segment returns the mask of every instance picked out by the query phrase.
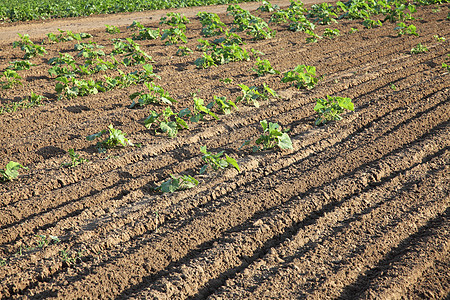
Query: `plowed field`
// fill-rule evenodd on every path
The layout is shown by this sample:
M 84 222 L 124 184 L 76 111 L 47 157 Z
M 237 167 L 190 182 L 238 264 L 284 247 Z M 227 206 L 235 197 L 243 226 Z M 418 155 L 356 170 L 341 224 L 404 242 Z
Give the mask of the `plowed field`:
M 316 26 L 320 35 L 325 28 L 340 29 L 341 35 L 333 39 L 323 38 L 317 43 L 305 43 L 306 33 L 289 31 L 286 25 L 270 25 L 278 31 L 275 38 L 256 42 L 244 34 L 245 48 L 262 51 L 275 69 L 285 73 L 300 64 L 315 66 L 321 79 L 313 90 L 299 90 L 281 81 L 282 74 L 256 77 L 253 70 L 255 59 L 203 69 L 197 69 L 193 62 L 202 52 L 182 57 L 176 56 L 177 45 L 165 46 L 161 39 L 136 41 L 154 60 L 154 71 L 162 80 L 154 80 L 179 101 L 171 107 L 175 112 L 192 105 L 192 92 L 209 102 L 216 95 L 234 99 L 241 94 L 238 84 L 252 86 L 266 83 L 280 94 L 280 98 L 260 102 L 259 108 L 238 103 L 239 110 L 215 120 L 208 117 L 172 138 L 145 128 L 142 123 L 152 109 L 160 111 L 165 107 L 152 105 L 130 110 L 130 94 L 145 90 L 142 84 L 88 96 L 57 100 L 54 79 L 50 78 L 48 60 L 61 52 L 76 56 L 75 41 L 45 45 L 49 54 L 30 60 L 37 65 L 26 71 L 19 71 L 24 85 L 0 91 L 2 105 L 20 100 L 32 91 L 48 97 L 46 105 L 0 114 L 0 167 L 12 160 L 27 166 L 16 180 L 0 184 L 0 298 L 74 298 L 225 299 L 302 298 L 444 299 L 450 294 L 450 170 L 450 73 L 440 65 L 450 62 L 450 21 L 446 19 L 450 4 L 419 7 L 413 22 L 420 36 L 397 36 L 396 24 L 387 22 L 380 28 L 365 29 L 359 20 L 340 20 L 337 24 Z M 247 140 L 255 140 L 262 132 L 260 121 L 265 119 L 276 122 L 286 129 L 293 142 L 293 150 L 252 152 L 251 146 L 240 147 Z M 315 101 L 327 95 L 349 97 L 355 105 L 355 111 L 343 113 L 341 121 L 315 127 Z M 95 142 L 86 140 L 87 136 L 105 129 L 110 124 L 125 132 L 130 141 L 143 146 L 112 149 L 98 154 Z M 233 168 L 197 175 L 203 164 L 200 148 L 203 144 L 214 153 L 223 150 L 238 161 L 241 172 Z M 153 189 L 172 174 L 188 174 L 199 180 L 199 186 L 165 195 Z M 110 35 L 99 29 L 88 31 L 107 54 L 112 51 L 111 38 L 131 38 L 132 31 L 123 26 L 120 34 Z M 22 59 L 23 52 L 0 40 L 0 70 L 4 70 L 12 60 Z M 199 18 L 192 17 L 187 29 L 188 47 L 195 50 L 201 29 Z M 70 160 L 66 151 L 71 148 L 88 161 L 73 168 L 60 167 Z M 430 50 L 420 54 L 409 53 L 420 42 Z M 233 19 L 222 12 L 219 17 L 230 27 Z M 158 27 L 159 18 L 154 18 L 145 26 Z M 271 14 L 251 11 L 267 20 Z M 223 78 L 233 78 L 232 84 L 222 83 Z M 437 41 L 434 35 L 444 36 L 446 41 Z M 102 79 L 104 74 L 96 74 L 91 78 Z M 349 34 L 352 27 L 360 31 Z M 60 241 L 49 241 L 55 235 Z

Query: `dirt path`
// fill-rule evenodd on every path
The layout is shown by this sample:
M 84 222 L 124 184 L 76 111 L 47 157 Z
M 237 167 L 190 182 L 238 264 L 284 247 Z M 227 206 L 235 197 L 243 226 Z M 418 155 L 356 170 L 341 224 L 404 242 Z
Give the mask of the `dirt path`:
M 214 95 L 236 99 L 241 93 L 237 84 L 256 85 L 267 84 L 280 94 L 281 98 L 260 102 L 259 108 L 238 103 L 239 111 L 190 125 L 173 139 L 145 128 L 142 123 L 151 110 L 163 110 L 158 106 L 130 109 L 130 94 L 144 89 L 143 84 L 78 98 L 56 100 L 54 79 L 49 78 L 47 61 L 61 52 L 75 55 L 74 42 L 46 45 L 48 55 L 31 60 L 38 65 L 27 71 L 19 71 L 25 85 L 0 92 L 1 104 L 11 103 L 29 95 L 30 90 L 49 96 L 46 105 L 0 115 L 0 167 L 12 159 L 30 167 L 16 181 L 0 184 L 0 256 L 4 265 L 0 267 L 0 298 L 27 299 L 55 298 L 60 299 L 90 298 L 143 299 L 258 299 L 269 298 L 292 299 L 386 299 L 443 299 L 450 294 L 449 248 L 450 184 L 450 73 L 440 66 L 449 59 L 450 27 L 445 19 L 450 5 L 444 3 L 436 13 L 433 7 L 419 7 L 415 22 L 420 36 L 396 36 L 395 23 L 386 23 L 380 28 L 364 29 L 360 21 L 344 21 L 328 26 L 318 26 L 315 32 L 322 33 L 327 28 L 340 29 L 341 36 L 311 44 L 305 44 L 306 33 L 288 31 L 285 25 L 273 26 L 278 32 L 274 39 L 255 42 L 243 33 L 247 48 L 262 51 L 275 69 L 285 72 L 299 64 L 314 65 L 322 78 L 313 90 L 298 90 L 280 81 L 282 75 L 254 76 L 255 59 L 199 70 L 192 62 L 202 54 L 197 51 L 186 57 L 176 57 L 177 46 L 165 46 L 160 40 L 138 41 L 142 49 L 153 57 L 155 73 L 162 78 L 155 81 L 179 101 L 171 108 L 176 111 L 192 105 L 192 92 L 209 102 Z M 245 141 L 256 139 L 262 132 L 259 122 L 264 119 L 279 123 L 293 140 L 293 150 L 252 152 L 249 146 L 239 149 Z M 328 95 L 353 98 L 356 111 L 343 114 L 343 120 L 319 127 L 314 125 L 316 99 Z M 143 145 L 98 153 L 93 141 L 84 138 L 105 128 L 109 123 L 125 132 L 131 141 Z M 224 151 L 238 161 L 241 173 L 234 169 L 197 175 L 203 164 L 199 148 L 204 145 L 212 152 Z M 160 195 L 154 188 L 172 174 L 190 174 L 201 182 L 195 189 Z M 89 31 L 108 54 L 112 49 L 110 39 L 130 37 L 129 18 L 119 34 L 107 36 L 102 26 Z M 22 54 L 5 43 L 0 46 L 0 70 Z M 70 159 L 65 151 L 71 148 L 90 161 L 73 168 L 60 167 Z M 201 26 L 196 19 L 188 27 L 188 47 L 195 50 Z M 60 242 L 42 246 L 39 235 L 60 237 Z M 430 50 L 413 56 L 409 50 L 420 42 Z M 231 18 L 221 13 L 220 18 L 230 27 Z M 435 34 L 448 38 L 441 43 L 434 38 Z M 222 78 L 233 78 L 232 85 L 221 82 Z M 156 16 L 149 26 L 158 27 Z M 96 74 L 92 79 L 101 80 L 104 74 Z M 358 28 L 358 32 L 349 35 L 350 28 Z

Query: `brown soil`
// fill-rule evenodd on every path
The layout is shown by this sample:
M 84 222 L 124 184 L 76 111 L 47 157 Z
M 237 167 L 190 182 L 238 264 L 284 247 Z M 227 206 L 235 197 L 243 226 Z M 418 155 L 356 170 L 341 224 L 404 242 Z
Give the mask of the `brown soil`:
M 45 45 L 48 55 L 32 59 L 37 66 L 28 71 L 21 71 L 23 86 L 0 92 L 2 105 L 22 99 L 32 91 L 49 97 L 45 105 L 0 115 L 1 145 L 0 167 L 12 160 L 27 165 L 17 180 L 0 184 L 0 256 L 4 264 L 0 269 L 0 298 L 73 298 L 228 299 L 297 298 L 444 299 L 450 294 L 450 201 L 449 158 L 450 74 L 440 66 L 446 61 L 450 46 L 450 22 L 446 18 L 450 5 L 443 4 L 438 12 L 431 12 L 435 7 L 419 7 L 415 21 L 420 37 L 396 36 L 395 23 L 386 23 L 380 28 L 364 29 L 360 21 L 343 20 L 330 26 L 318 26 L 315 32 L 322 33 L 326 27 L 340 29 L 341 36 L 311 44 L 305 44 L 306 34 L 290 32 L 284 25 L 274 26 L 278 35 L 271 40 L 255 42 L 243 34 L 247 43 L 244 48 L 262 50 L 275 69 L 285 72 L 299 64 L 314 65 L 322 78 L 313 90 L 298 90 L 280 81 L 282 75 L 255 76 L 251 69 L 256 61 L 237 62 L 204 70 L 197 69 L 193 63 L 202 53 L 197 52 L 185 57 L 174 56 L 178 46 L 166 46 L 159 40 L 137 42 L 153 57 L 155 72 L 162 78 L 156 82 L 178 100 L 174 112 L 191 105 L 193 92 L 209 102 L 214 94 L 234 99 L 241 94 L 237 84 L 256 85 L 265 82 L 280 94 L 281 98 L 262 102 L 259 108 L 239 104 L 239 112 L 195 124 L 172 139 L 145 128 L 142 121 L 149 115 L 149 107 L 129 110 L 130 94 L 143 90 L 143 85 L 72 99 L 56 100 L 54 79 L 49 78 L 47 61 L 61 52 L 75 55 L 74 42 Z M 255 140 L 262 132 L 259 122 L 265 118 L 289 130 L 294 150 L 252 153 L 248 146 L 238 150 L 245 140 Z M 351 97 L 356 111 L 343 114 L 343 120 L 318 127 L 314 125 L 316 99 L 328 95 Z M 110 124 L 125 132 L 131 141 L 143 145 L 98 153 L 94 142 L 86 140 L 86 136 L 106 128 Z M 224 151 L 238 161 L 241 173 L 234 169 L 197 175 L 203 163 L 199 149 L 203 144 L 212 152 Z M 198 178 L 201 184 L 189 190 L 162 195 L 152 188 L 168 178 L 170 174 L 188 174 Z M 108 35 L 101 26 L 88 31 L 107 53 L 113 50 L 109 39 L 131 37 L 131 30 L 122 25 L 122 34 Z M 12 49 L 10 41 L 1 39 L 0 71 L 24 54 L 18 49 Z M 66 151 L 71 148 L 90 162 L 72 168 L 62 168 L 61 164 L 70 161 Z M 201 26 L 197 18 L 188 27 L 188 47 L 195 49 Z M 39 248 L 37 235 L 56 236 L 62 241 Z M 429 52 L 413 55 L 408 51 L 418 43 L 428 46 Z M 227 85 L 218 80 L 231 77 L 234 83 Z M 441 43 L 432 37 L 436 34 L 448 38 Z M 229 25 L 233 19 L 221 13 L 221 18 Z M 158 27 L 157 19 L 144 25 Z M 33 29 L 35 23 L 19 25 Z M 356 33 L 348 34 L 351 27 L 359 29 Z M 62 250 L 72 259 L 64 260 Z

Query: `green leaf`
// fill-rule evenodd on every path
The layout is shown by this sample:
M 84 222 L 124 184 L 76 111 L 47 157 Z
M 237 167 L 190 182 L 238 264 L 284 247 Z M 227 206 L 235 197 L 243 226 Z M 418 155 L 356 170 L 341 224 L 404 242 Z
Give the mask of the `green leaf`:
M 206 170 L 208 166 L 208 164 L 205 165 L 200 169 L 199 174 L 203 174 Z
M 174 137 L 176 136 L 178 132 L 177 125 L 175 122 L 161 122 L 160 124 L 160 128 L 163 132 L 167 133 L 169 137 Z
M 239 173 L 240 171 L 240 170 L 236 160 L 232 158 L 225 154 L 226 158 L 226 162 L 233 166 L 234 167 L 238 170 Z
M 97 133 L 87 136 L 86 139 L 89 141 L 91 141 L 101 136 L 107 132 L 107 130 L 105 129 Z
M 287 133 L 283 133 L 279 139 L 278 143 L 278 147 L 281 149 L 293 149 L 293 145 L 291 140 Z

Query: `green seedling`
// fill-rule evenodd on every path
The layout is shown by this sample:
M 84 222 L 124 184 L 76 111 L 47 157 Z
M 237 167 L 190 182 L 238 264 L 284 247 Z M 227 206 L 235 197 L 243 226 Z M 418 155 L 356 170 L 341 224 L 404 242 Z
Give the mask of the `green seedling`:
M 3 105 L 5 106 L 0 107 L 0 114 L 2 114 L 8 112 L 14 112 L 18 110 L 19 108 L 26 109 L 34 107 L 43 105 L 42 100 L 46 99 L 44 96 L 38 95 L 33 92 L 31 92 L 31 96 L 27 97 L 21 101 L 15 102 L 8 104 Z
M 224 79 L 219 79 L 219 81 L 224 83 L 225 84 L 229 84 L 233 82 L 233 79 L 231 78 L 222 78 Z
M 6 79 L 0 81 L 0 85 L 2 86 L 2 89 L 9 89 L 16 85 L 22 85 L 22 82 L 19 80 L 23 78 L 15 71 L 10 69 L 6 69 L 3 73 L 0 73 L 0 79 Z
M 69 157 L 70 155 L 71 162 L 67 163 L 63 163 L 62 166 L 70 168 L 75 167 L 83 163 L 88 162 L 88 160 L 81 157 L 80 156 L 79 154 L 75 153 L 74 149 L 69 149 L 68 151 Z
M 166 29 L 164 29 L 162 34 L 161 36 L 161 40 L 168 40 L 164 43 L 167 45 L 175 45 L 179 43 L 177 42 L 183 41 L 181 42 L 187 43 L 187 39 L 185 34 L 186 30 L 186 26 L 184 24 L 180 24 L 176 26 L 178 27 L 173 27 Z
M 95 134 L 90 135 L 85 138 L 89 141 L 91 141 L 96 139 L 109 132 L 109 137 L 102 141 L 97 143 L 97 146 L 100 152 L 104 152 L 108 149 L 121 146 L 123 147 L 130 146 L 135 146 L 125 137 L 126 133 L 124 133 L 120 130 L 114 129 L 112 124 L 110 124 L 107 129 L 105 129 Z
M 212 112 L 211 110 L 212 106 L 213 108 L 214 102 L 212 102 L 205 106 L 205 104 L 204 100 L 195 96 L 195 93 L 193 98 L 194 104 L 192 112 L 189 111 L 189 115 L 187 110 L 186 113 L 189 117 L 190 115 L 190 121 L 193 122 L 198 122 L 202 120 L 203 120 L 206 115 L 210 115 L 212 117 L 217 120 L 219 119 L 217 115 Z
M 442 64 L 442 68 L 447 69 L 445 70 L 450 71 L 450 64 L 448 64 L 444 62 Z M 450 54 L 447 55 L 449 60 L 450 60 Z
M 233 108 L 235 108 L 237 111 L 238 109 L 236 105 L 232 100 L 228 100 L 225 96 L 220 97 L 216 96 L 214 96 L 215 104 L 217 104 L 220 112 L 226 115 L 231 113 Z
M 36 64 L 32 64 L 30 61 L 26 60 L 21 60 L 23 61 L 14 61 L 9 63 L 11 64 L 8 68 L 16 71 L 21 70 L 29 70 L 32 66 L 36 66 Z
M 364 27 L 368 29 L 377 27 L 381 27 L 383 25 L 381 21 L 380 20 L 374 21 L 376 20 L 366 19 L 365 19 L 362 24 Z
M 226 154 L 225 155 L 225 159 L 220 157 L 222 157 L 224 153 L 224 151 L 220 151 L 220 152 L 216 154 L 211 154 L 213 153 L 207 151 L 206 146 L 202 146 L 199 151 L 205 155 L 202 156 L 202 160 L 206 163 L 201 169 L 199 173 L 201 174 L 205 173 L 209 165 L 214 171 L 218 171 L 220 169 L 224 169 L 230 166 L 232 166 L 238 170 L 239 173 L 241 171 L 240 170 L 236 160 L 230 157 Z
M 17 41 L 13 42 L 13 48 L 20 47 L 21 50 L 25 52 L 24 59 L 27 59 L 35 57 L 36 55 L 40 55 L 42 56 L 47 53 L 47 52 L 43 46 L 35 45 L 30 39 L 28 34 L 23 35 L 19 34 L 18 34 L 21 39 L 21 41 Z
M 266 59 L 262 60 L 258 57 L 256 59 L 255 68 L 252 68 L 252 72 L 253 70 L 257 75 L 258 76 L 263 76 L 267 74 L 279 74 L 281 73 L 277 70 L 273 69 L 273 68 L 270 63 L 270 61 Z
M 0 258 L 0 266 L 5 266 L 6 264 L 6 260 L 2 258 Z
M 262 12 L 271 12 L 276 11 L 280 9 L 278 5 L 272 5 L 269 1 L 263 0 L 261 6 L 256 10 L 260 10 Z
M 112 25 L 105 25 L 106 27 L 106 32 L 110 34 L 116 34 L 120 33 L 120 29 L 116 26 Z
M 319 113 L 319 117 L 316 119 L 315 124 L 318 125 L 325 124 L 330 121 L 335 121 L 343 119 L 340 115 L 346 109 L 354 112 L 354 104 L 352 103 L 350 98 L 339 97 L 335 97 L 327 96 L 327 99 L 317 99 L 316 105 L 314 108 L 315 111 Z
M 162 25 L 162 24 L 166 24 L 170 26 L 176 26 L 180 24 L 186 24 L 190 23 L 189 19 L 185 16 L 175 12 L 169 12 L 171 13 L 167 13 L 167 15 L 163 17 L 161 17 L 160 22 L 159 24 Z
M 445 37 L 437 35 L 433 35 L 433 39 L 434 37 L 437 41 L 438 42 L 444 42 L 446 40 Z
M 420 35 L 416 32 L 416 27 L 413 25 L 406 26 L 406 24 L 402 22 L 401 22 L 396 25 L 398 26 L 393 29 L 398 30 L 398 36 L 400 36 L 406 34 L 418 36 Z
M 210 43 L 211 42 L 201 40 L 204 49 L 203 56 L 194 61 L 195 65 L 199 68 L 208 68 L 214 66 L 226 64 L 230 62 L 247 60 L 248 61 L 250 57 L 247 51 L 241 47 L 236 43 L 228 44 L 229 40 L 223 40 L 220 44 Z
M 340 33 L 339 29 L 332 29 L 326 28 L 323 34 L 323 36 L 325 36 L 331 38 L 331 39 L 340 35 Z
M 142 107 L 149 104 L 168 104 L 170 105 L 177 102 L 176 100 L 169 95 L 169 93 L 164 90 L 161 86 L 157 85 L 152 82 L 146 82 L 145 85 L 148 89 L 150 93 L 136 92 L 129 96 L 133 101 L 129 108 L 133 108 L 138 105 Z M 137 97 L 137 103 L 135 100 Z
M 428 48 L 420 43 L 418 44 L 410 50 L 411 55 L 412 54 L 416 54 L 423 53 L 428 51 Z
M 29 168 L 25 167 L 19 163 L 12 161 L 10 161 L 5 167 L 5 169 L 1 170 L 0 171 L 0 181 L 7 182 L 5 181 L 10 181 L 16 179 L 18 176 L 19 175 L 18 170 L 22 168 L 28 170 L 28 169 Z
M 262 146 L 254 146 L 253 151 L 265 150 L 270 149 L 277 147 L 280 149 L 293 149 L 292 141 L 286 132 L 282 132 L 280 128 L 279 124 L 270 122 L 268 123 L 266 119 L 260 122 L 264 132 L 256 141 L 256 144 Z
M 314 22 L 315 22 L 321 25 L 328 25 L 332 23 L 332 22 L 337 23 L 336 18 L 338 17 L 334 10 L 333 6 L 327 3 L 321 3 L 319 4 L 313 4 L 308 12 L 307 17 L 314 20 Z
M 318 35 L 311 30 L 308 29 L 305 31 L 307 35 L 310 35 L 306 38 L 306 42 L 309 43 L 315 43 L 319 41 L 322 37 Z
M 314 66 L 298 65 L 296 68 L 283 74 L 284 76 L 281 81 L 285 83 L 289 82 L 293 82 L 293 85 L 298 89 L 312 89 L 317 84 L 319 79 L 316 75 L 316 69 Z
M 83 252 L 85 251 L 78 251 L 76 254 L 72 252 L 72 253 L 66 248 L 67 249 L 60 250 L 59 254 L 61 259 L 65 263 L 69 266 L 75 264 L 76 262 L 80 262 L 82 257 L 83 257 Z
M 349 33 L 350 34 L 352 34 L 358 32 L 359 30 L 355 28 L 350 28 Z
M 272 89 L 264 83 L 261 87 L 253 86 L 249 87 L 243 84 L 239 84 L 237 85 L 241 88 L 242 94 L 242 96 L 240 96 L 236 99 L 236 103 L 243 101 L 250 105 L 254 105 L 255 107 L 259 107 L 259 103 L 258 100 L 266 100 L 270 98 L 268 97 L 278 98 L 278 94 Z
M 186 46 L 179 46 L 179 47 L 176 53 L 177 56 L 187 56 L 194 52 L 189 48 Z
M 166 107 L 164 111 L 158 114 L 154 111 L 150 111 L 150 116 L 144 120 L 144 126 L 149 129 L 155 124 L 159 123 L 159 129 L 173 139 L 177 135 L 179 130 L 184 129 L 189 129 L 187 124 L 183 117 L 187 117 L 191 114 L 189 109 L 185 109 L 181 111 L 177 114 L 172 111 L 170 107 Z
M 156 187 L 155 190 L 158 190 L 163 193 L 172 193 L 176 191 L 190 189 L 198 185 L 199 183 L 195 178 L 189 175 L 176 176 L 171 174 L 170 173 L 171 178 L 161 184 L 161 185 Z
M 225 30 L 226 29 L 226 25 L 222 22 L 217 14 L 213 13 L 204 12 L 200 12 L 196 14 L 198 16 L 203 27 L 202 28 L 201 34 L 207 37 L 214 36 L 222 34 Z
M 60 242 L 60 239 L 56 236 L 48 235 L 50 236 L 42 235 L 36 235 L 39 239 L 37 243 L 37 248 L 44 248 L 52 243 L 54 243 L 55 244 Z

